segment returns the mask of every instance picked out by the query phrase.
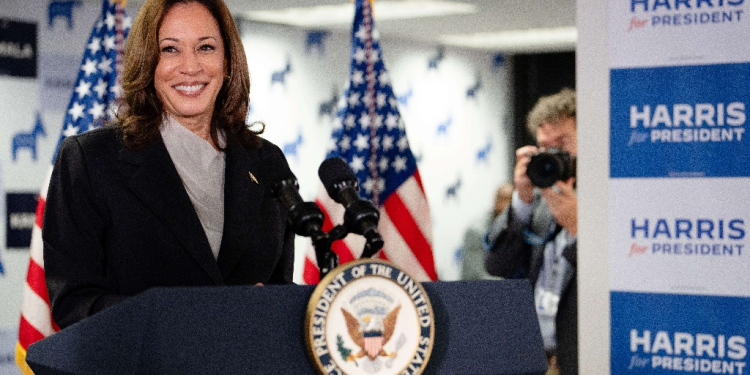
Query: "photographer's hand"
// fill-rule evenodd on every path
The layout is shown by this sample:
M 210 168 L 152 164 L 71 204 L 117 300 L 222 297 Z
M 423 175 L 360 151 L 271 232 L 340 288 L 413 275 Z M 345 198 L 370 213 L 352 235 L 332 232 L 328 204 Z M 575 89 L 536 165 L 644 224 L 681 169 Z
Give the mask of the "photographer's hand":
M 535 146 L 525 146 L 516 150 L 516 163 L 514 171 L 514 183 L 520 199 L 526 203 L 531 203 L 533 199 L 534 187 L 527 175 L 527 169 L 531 156 L 537 152 L 538 148 Z
M 540 189 L 542 194 L 558 224 L 565 228 L 571 236 L 576 236 L 577 232 L 577 195 L 574 189 L 574 185 L 575 177 L 565 181 L 557 181 L 552 187 Z

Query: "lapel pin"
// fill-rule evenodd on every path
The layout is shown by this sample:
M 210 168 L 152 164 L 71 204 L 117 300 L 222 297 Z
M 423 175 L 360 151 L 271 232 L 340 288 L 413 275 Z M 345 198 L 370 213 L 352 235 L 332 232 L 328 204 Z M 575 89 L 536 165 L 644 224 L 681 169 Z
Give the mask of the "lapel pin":
M 252 173 L 253 172 L 248 172 L 249 174 L 250 179 L 254 182 L 254 183 L 259 184 L 258 180 L 256 178 Z

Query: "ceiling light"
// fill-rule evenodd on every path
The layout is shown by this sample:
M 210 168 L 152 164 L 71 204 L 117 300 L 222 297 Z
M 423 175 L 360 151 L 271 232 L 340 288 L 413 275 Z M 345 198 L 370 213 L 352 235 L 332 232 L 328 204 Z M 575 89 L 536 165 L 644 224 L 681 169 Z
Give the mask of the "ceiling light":
M 555 28 L 516 30 L 497 32 L 472 34 L 468 35 L 448 35 L 440 37 L 441 42 L 448 45 L 481 49 L 487 49 L 508 52 L 556 51 L 574 50 L 577 38 L 577 31 L 575 27 L 561 27 Z
M 306 28 L 327 27 L 348 26 L 352 24 L 354 16 L 354 3 L 345 3 L 338 5 L 325 5 L 306 7 L 290 8 L 279 10 L 257 11 L 250 11 L 243 13 L 247 19 L 256 21 L 291 25 Z M 379 0 L 374 2 L 374 15 L 377 21 L 400 19 L 407 19 L 472 13 L 476 12 L 476 5 L 446 1 L 423 0 L 395 1 Z

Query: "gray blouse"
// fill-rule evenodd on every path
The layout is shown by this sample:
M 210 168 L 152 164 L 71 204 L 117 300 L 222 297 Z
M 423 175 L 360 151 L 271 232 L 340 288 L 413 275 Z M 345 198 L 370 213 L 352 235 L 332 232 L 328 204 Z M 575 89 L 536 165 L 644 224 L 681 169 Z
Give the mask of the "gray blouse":
M 223 234 L 224 210 L 225 153 L 217 150 L 208 142 L 192 132 L 168 115 L 159 128 L 166 147 L 184 185 L 203 227 L 215 259 L 217 260 Z M 225 148 L 226 142 L 224 133 L 220 131 L 218 135 L 219 144 L 221 148 Z

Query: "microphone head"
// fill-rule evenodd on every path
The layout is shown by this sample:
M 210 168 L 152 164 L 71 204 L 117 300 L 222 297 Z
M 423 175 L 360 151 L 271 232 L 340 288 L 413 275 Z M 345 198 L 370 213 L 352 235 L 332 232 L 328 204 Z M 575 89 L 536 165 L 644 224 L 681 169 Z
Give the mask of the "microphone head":
M 346 162 L 340 158 L 336 157 L 324 160 L 320 166 L 318 172 L 319 177 L 330 197 L 339 203 L 338 193 L 345 187 L 354 185 L 358 191 L 358 179 Z M 350 182 L 347 184 L 342 184 L 342 182 Z

